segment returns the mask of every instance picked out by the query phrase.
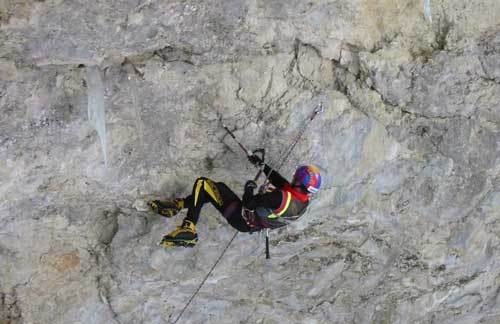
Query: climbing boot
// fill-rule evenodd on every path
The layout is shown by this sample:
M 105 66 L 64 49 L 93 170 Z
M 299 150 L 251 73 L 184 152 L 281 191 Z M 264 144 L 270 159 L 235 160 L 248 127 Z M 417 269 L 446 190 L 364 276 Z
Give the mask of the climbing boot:
M 169 234 L 164 236 L 160 244 L 164 247 L 171 247 L 178 246 L 191 247 L 195 246 L 198 240 L 198 237 L 196 232 L 196 228 L 194 223 L 188 220 L 184 220 L 181 226 L 177 227 L 174 231 Z
M 162 201 L 158 200 L 149 201 L 148 204 L 153 212 L 168 218 L 175 216 L 180 210 L 184 208 L 184 199 L 173 199 L 171 200 Z

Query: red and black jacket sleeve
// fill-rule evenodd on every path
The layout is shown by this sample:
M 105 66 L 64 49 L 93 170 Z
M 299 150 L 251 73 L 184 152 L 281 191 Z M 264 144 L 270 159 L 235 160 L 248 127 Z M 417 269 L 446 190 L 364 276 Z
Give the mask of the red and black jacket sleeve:
M 276 171 L 274 170 L 266 164 L 264 166 L 264 172 L 268 178 L 269 182 L 278 189 L 283 189 L 286 185 L 290 185 L 290 183 L 280 174 Z
M 242 201 L 244 207 L 248 209 L 253 210 L 257 207 L 261 207 L 268 208 L 273 210 L 278 208 L 282 205 L 283 195 L 280 190 L 273 191 L 262 194 L 254 195 L 254 188 L 250 186 L 245 186 L 245 190 Z M 290 185 L 288 181 L 284 178 L 277 172 L 273 170 L 266 164 L 264 167 L 264 172 L 268 178 L 271 184 L 278 189 L 284 188 Z

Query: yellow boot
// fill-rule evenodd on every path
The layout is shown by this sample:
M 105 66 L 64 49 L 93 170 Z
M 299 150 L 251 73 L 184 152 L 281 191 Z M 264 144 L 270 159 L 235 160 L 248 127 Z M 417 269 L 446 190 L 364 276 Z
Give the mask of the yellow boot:
M 168 200 L 164 201 L 156 200 L 150 201 L 147 203 L 154 212 L 168 218 L 175 216 L 180 210 L 184 208 L 184 199 L 171 199 L 173 200 Z
M 196 231 L 196 227 L 194 223 L 188 220 L 184 220 L 181 226 L 177 227 L 173 232 L 164 236 L 160 244 L 164 247 L 182 246 L 187 247 L 192 247 L 196 245 L 198 238 Z

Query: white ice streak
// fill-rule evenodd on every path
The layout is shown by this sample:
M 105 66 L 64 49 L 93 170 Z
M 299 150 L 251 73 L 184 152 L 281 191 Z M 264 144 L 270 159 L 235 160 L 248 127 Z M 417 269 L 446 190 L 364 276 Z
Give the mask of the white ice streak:
M 430 0 L 424 0 L 424 15 L 426 19 L 427 19 L 432 23 L 431 7 Z
M 91 66 L 86 69 L 87 71 L 88 103 L 88 118 L 90 123 L 96 130 L 100 139 L 105 164 L 107 167 L 106 140 L 105 113 L 104 92 L 104 86 L 99 67 Z

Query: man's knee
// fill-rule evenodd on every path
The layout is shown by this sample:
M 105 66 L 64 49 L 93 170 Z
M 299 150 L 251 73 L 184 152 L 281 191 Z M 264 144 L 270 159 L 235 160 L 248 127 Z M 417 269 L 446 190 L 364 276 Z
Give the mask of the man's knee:
M 205 181 L 213 183 L 216 183 L 213 180 L 206 177 L 198 177 L 195 182 L 196 183 L 201 182 L 205 182 Z
M 200 191 L 202 190 L 208 194 L 219 207 L 223 205 L 223 200 L 216 184 L 214 181 L 208 178 L 204 177 L 200 177 L 196 179 L 195 184 L 195 196 L 195 204 L 197 204 L 199 195 L 200 195 Z

